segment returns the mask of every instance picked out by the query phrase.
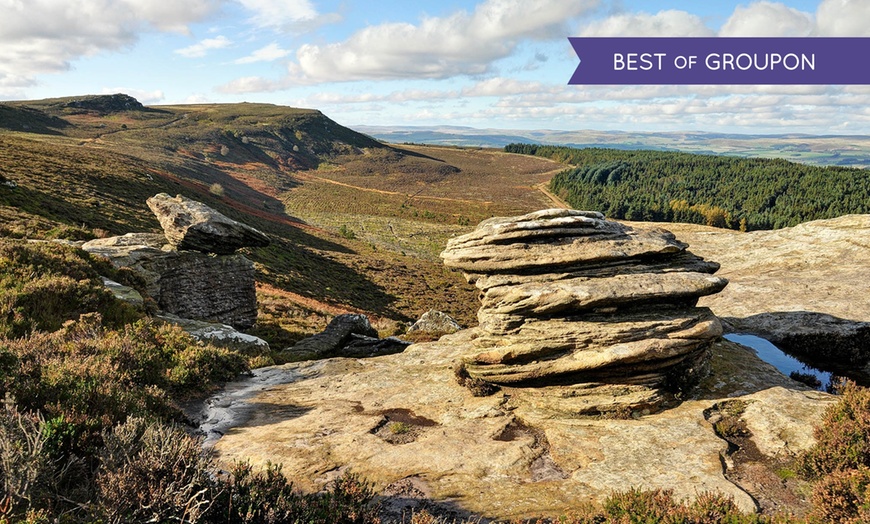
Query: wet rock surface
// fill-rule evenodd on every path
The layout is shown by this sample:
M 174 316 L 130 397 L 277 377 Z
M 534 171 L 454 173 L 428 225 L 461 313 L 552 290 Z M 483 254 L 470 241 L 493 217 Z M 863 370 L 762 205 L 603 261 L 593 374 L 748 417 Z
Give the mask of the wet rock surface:
M 413 345 L 402 353 L 374 359 L 337 358 L 288 364 L 256 371 L 262 377 L 233 385 L 209 401 L 205 426 L 221 461 L 250 460 L 256 465 L 281 462 L 301 489 L 320 490 L 336 473 L 348 468 L 370 480 L 378 491 L 408 495 L 404 507 L 447 508 L 459 515 L 471 514 L 503 518 L 558 515 L 584 502 L 603 499 L 614 490 L 624 491 L 634 487 L 673 489 L 677 497 L 691 498 L 711 489 L 732 496 L 745 511 L 757 508 L 752 497 L 726 478 L 722 461 L 730 446 L 718 436 L 705 415 L 714 404 L 743 399 L 749 406 L 742 415 L 762 453 L 772 461 L 795 455 L 812 443 L 812 429 L 833 397 L 801 386 L 758 359 L 752 350 L 727 341 L 714 342 L 711 348 L 711 373 L 679 406 L 657 412 L 641 409 L 625 413 L 626 419 L 594 417 L 567 418 L 553 411 L 545 388 L 515 388 L 507 386 L 491 396 L 476 397 L 455 382 L 452 371 L 479 332 L 473 329 L 442 337 L 439 341 Z M 631 385 L 611 385 L 610 398 L 633 394 Z M 534 405 L 546 401 L 547 410 Z
M 702 298 L 699 304 L 708 307 L 723 320 L 728 331 L 754 334 L 769 340 L 782 349 L 806 360 L 839 364 L 838 373 L 854 369 L 859 370 L 867 383 L 870 375 L 865 368 L 870 360 L 870 301 L 862 299 L 870 294 L 870 279 L 866 278 L 870 256 L 870 215 L 849 215 L 833 219 L 813 221 L 793 227 L 770 231 L 754 231 L 746 233 L 687 224 L 668 224 L 669 228 L 692 245 L 692 250 L 700 255 L 714 259 L 722 264 L 721 275 L 729 279 L 730 285 L 720 293 Z

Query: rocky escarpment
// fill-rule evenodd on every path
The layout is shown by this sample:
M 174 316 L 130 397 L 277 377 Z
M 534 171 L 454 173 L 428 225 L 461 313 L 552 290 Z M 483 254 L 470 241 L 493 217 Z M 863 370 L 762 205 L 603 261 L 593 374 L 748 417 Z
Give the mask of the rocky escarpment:
M 148 201 L 165 228 L 165 234 L 131 233 L 126 235 L 90 241 L 82 245 L 85 251 L 108 258 L 116 267 L 129 268 L 142 278 L 147 295 L 154 300 L 161 311 L 189 319 L 223 323 L 238 328 L 249 328 L 256 322 L 257 313 L 254 264 L 242 255 L 233 253 L 238 247 L 268 245 L 268 237 L 254 229 L 234 221 L 202 204 L 180 196 L 173 198 L 160 193 Z
M 348 467 L 370 480 L 381 493 L 401 493 L 410 484 L 415 494 L 405 499 L 411 508 L 434 504 L 461 519 L 469 514 L 515 518 L 565 514 L 584 503 L 632 488 L 673 490 L 677 497 L 690 499 L 710 490 L 727 494 L 746 512 L 757 508 L 753 483 L 785 486 L 771 465 L 787 463 L 814 443 L 812 429 L 832 401 L 830 395 L 805 388 L 759 360 L 753 351 L 715 336 L 719 326 L 708 310 L 694 306 L 698 296 L 720 290 L 726 283 L 712 274 L 718 267 L 695 256 L 666 231 L 620 226 L 594 213 L 547 211 L 521 217 L 486 221 L 477 232 L 456 239 L 445 253 L 446 263 L 463 269 L 482 291 L 481 326 L 460 331 L 433 342 L 413 345 L 401 353 L 372 359 L 334 358 L 260 369 L 254 379 L 235 385 L 203 406 L 201 426 L 223 462 L 280 463 L 292 471 L 301 489 L 319 490 Z M 723 412 L 730 411 L 748 431 L 741 434 L 759 453 L 753 480 L 738 485 L 728 479 L 730 446 L 716 434 Z M 708 357 L 711 373 L 680 401 L 660 410 L 646 408 L 658 395 L 662 379 L 687 362 Z M 456 381 L 457 364 L 465 363 L 466 382 L 505 375 L 500 388 L 483 397 Z M 514 358 L 523 350 L 535 356 Z
M 551 209 L 517 217 L 492 219 L 482 222 L 474 232 L 452 239 L 441 256 L 447 266 L 460 269 L 481 290 L 480 333 L 473 343 L 475 350 L 464 356 L 465 368 L 471 378 L 497 384 L 523 386 L 582 385 L 561 397 L 585 397 L 583 411 L 595 410 L 588 398 L 598 384 L 605 387 L 615 384 L 637 386 L 636 395 L 628 404 L 660 401 L 658 388 L 683 388 L 702 377 L 711 342 L 722 333 L 720 322 L 707 308 L 695 307 L 699 297 L 720 292 L 728 281 L 712 275 L 719 267 L 690 253 L 671 233 L 658 229 L 641 230 L 607 220 L 597 212 Z

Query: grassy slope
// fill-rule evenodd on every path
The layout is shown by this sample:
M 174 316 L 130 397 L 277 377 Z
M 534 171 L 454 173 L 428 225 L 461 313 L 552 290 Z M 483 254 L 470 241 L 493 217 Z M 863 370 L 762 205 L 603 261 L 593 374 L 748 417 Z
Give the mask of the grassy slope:
M 0 104 L 0 173 L 19 185 L 14 190 L 0 184 L 0 236 L 85 238 L 89 236 L 160 230 L 144 199 L 158 192 L 187 195 L 270 234 L 275 241 L 272 246 L 247 252 L 259 267 L 261 318 L 257 331 L 281 347 L 324 326 L 330 316 L 343 310 L 370 313 L 385 332 L 431 308 L 443 310 L 472 325 L 477 305 L 474 291 L 458 274 L 446 271 L 436 258 L 447 238 L 492 215 L 521 213 L 549 205 L 532 185 L 547 180 L 557 165 L 549 161 L 494 152 L 428 147 L 391 148 L 334 123 L 317 111 L 260 104 L 170 106 L 128 109 L 130 101 L 116 97 L 74 98 Z

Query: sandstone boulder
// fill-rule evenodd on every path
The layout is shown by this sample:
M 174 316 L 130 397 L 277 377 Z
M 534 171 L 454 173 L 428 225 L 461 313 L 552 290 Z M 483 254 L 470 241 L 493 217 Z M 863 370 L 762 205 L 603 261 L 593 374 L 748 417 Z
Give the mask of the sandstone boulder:
M 180 195 L 173 198 L 163 192 L 148 199 L 147 204 L 157 217 L 170 244 L 181 250 L 194 250 L 206 253 L 229 254 L 242 247 L 260 247 L 269 245 L 270 241 L 267 235 L 251 227 L 233 220 L 203 204 Z
M 411 481 L 437 509 L 446 508 L 491 518 L 518 519 L 563 515 L 585 503 L 634 488 L 673 490 L 678 498 L 692 499 L 709 490 L 730 495 L 743 510 L 754 511 L 759 492 L 747 493 L 727 479 L 722 457 L 727 457 L 728 443 L 718 437 L 705 412 L 718 403 L 739 400 L 748 403 L 744 418 L 760 453 L 774 460 L 789 460 L 813 444 L 812 429 L 834 397 L 810 390 L 782 375 L 748 349 L 722 339 L 712 344 L 710 363 L 714 371 L 680 405 L 659 412 L 642 406 L 624 413 L 625 419 L 583 416 L 567 417 L 557 403 L 575 406 L 583 400 L 583 384 L 572 387 L 503 388 L 491 396 L 475 397 L 453 379 L 453 368 L 471 349 L 480 330 L 473 328 L 408 348 L 405 352 L 376 359 L 337 358 L 295 363 L 255 370 L 255 377 L 230 385 L 224 392 L 206 403 L 200 415 L 206 437 L 222 462 L 249 461 L 256 466 L 282 462 L 300 489 L 317 492 L 346 467 L 370 481 L 378 492 L 389 493 Z M 636 385 L 610 384 L 606 395 L 614 403 L 637 393 Z M 405 440 L 392 439 L 388 429 L 401 422 Z
M 463 329 L 454 319 L 447 314 L 443 312 L 435 310 L 430 310 L 425 313 L 412 325 L 406 330 L 410 333 L 419 331 L 429 333 L 449 334 Z
M 156 315 L 156 317 L 166 322 L 177 325 L 194 338 L 201 341 L 206 342 L 218 347 L 222 347 L 245 353 L 258 354 L 269 351 L 269 344 L 261 338 L 243 333 L 226 324 L 201 321 L 183 318 L 167 313 Z
M 719 293 L 728 281 L 712 275 L 720 266 L 692 254 L 670 232 L 660 229 L 639 229 L 604 219 L 600 213 L 553 208 L 517 217 L 489 219 L 481 223 L 475 231 L 450 240 L 441 256 L 448 267 L 460 269 L 480 290 L 479 333 L 463 360 L 464 370 L 472 379 L 502 385 L 529 387 L 570 386 L 570 392 L 549 392 L 549 398 L 578 398 L 576 409 L 570 409 L 570 399 L 562 403 L 569 413 L 592 412 L 595 402 L 601 402 L 604 410 L 619 410 L 619 403 L 610 402 L 610 384 L 635 385 L 635 394 L 623 397 L 626 407 L 663 402 L 659 388 L 681 389 L 689 386 L 703 375 L 709 345 L 722 334 L 721 322 L 706 308 L 695 307 L 699 297 Z

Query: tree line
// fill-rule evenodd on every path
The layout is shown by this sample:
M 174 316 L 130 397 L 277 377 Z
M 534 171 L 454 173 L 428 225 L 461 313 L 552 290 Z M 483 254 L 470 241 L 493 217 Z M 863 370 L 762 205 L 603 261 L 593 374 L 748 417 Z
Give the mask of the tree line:
M 742 230 L 774 229 L 793 226 L 802 222 L 857 213 L 870 213 L 870 174 L 867 170 L 834 166 L 811 166 L 778 159 L 747 158 L 646 150 L 625 150 L 525 144 L 508 144 L 504 151 L 548 158 L 575 166 L 555 175 L 550 184 L 550 190 L 575 208 L 599 211 L 612 218 L 634 220 L 695 223 Z

